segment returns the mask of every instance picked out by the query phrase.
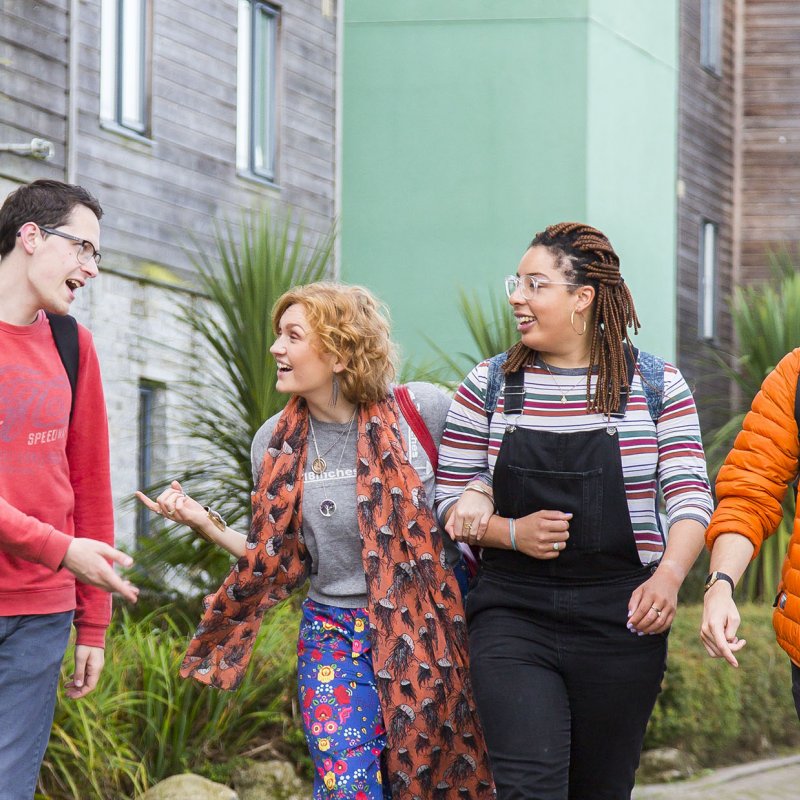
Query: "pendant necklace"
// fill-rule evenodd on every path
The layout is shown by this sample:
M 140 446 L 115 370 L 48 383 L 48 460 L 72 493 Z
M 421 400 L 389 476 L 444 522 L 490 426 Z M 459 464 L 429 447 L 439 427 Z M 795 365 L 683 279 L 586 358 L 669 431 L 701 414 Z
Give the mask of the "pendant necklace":
M 311 429 L 316 453 L 316 457 L 311 464 L 311 468 L 315 475 L 321 475 L 327 468 L 327 464 L 325 457 L 336 445 L 347 432 L 349 436 L 349 428 L 341 431 L 339 435 L 334 441 L 332 445 L 323 453 L 319 454 L 317 447 L 312 424 Z M 355 414 L 355 408 L 351 420 L 351 423 Z
M 311 415 L 309 411 L 308 418 L 313 442 L 316 455 L 316 459 L 312 464 L 312 469 L 316 474 L 320 474 L 325 468 L 325 463 L 319 454 Z M 335 512 L 337 507 L 335 502 L 332 498 L 324 497 L 319 506 L 320 513 L 325 517 L 331 517 Z M 355 408 L 347 429 L 344 443 L 336 469 L 337 473 L 340 467 L 345 450 L 346 451 L 350 433 L 356 413 Z M 314 465 L 321 460 L 323 465 L 319 473 L 315 470 Z M 340 435 L 334 444 L 340 440 Z M 326 482 L 324 480 L 322 486 L 325 486 Z M 330 447 L 326 452 L 330 452 Z
M 556 387 L 561 394 L 560 401 L 563 405 L 567 403 L 567 391 L 563 390 L 561 386 L 552 372 L 547 362 L 539 356 L 539 360 L 544 366 L 546 370 L 552 379 Z M 578 388 L 579 385 L 586 380 L 586 376 L 581 376 L 580 380 L 567 390 L 571 392 Z

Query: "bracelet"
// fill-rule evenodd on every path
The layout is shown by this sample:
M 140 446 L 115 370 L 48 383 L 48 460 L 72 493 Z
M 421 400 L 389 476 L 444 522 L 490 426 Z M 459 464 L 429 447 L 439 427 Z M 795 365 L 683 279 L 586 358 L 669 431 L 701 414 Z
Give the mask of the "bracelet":
M 512 550 L 517 551 L 515 532 L 515 518 L 509 518 L 509 529 L 510 541 Z
M 489 498 L 492 503 L 494 509 L 496 509 L 494 502 L 493 494 L 485 488 L 480 488 L 483 484 L 477 484 L 475 485 L 469 485 L 465 487 L 464 491 L 473 491 L 481 494 Z
M 484 484 L 479 482 L 469 484 L 465 487 L 465 491 L 469 490 L 478 492 L 485 495 L 493 500 L 493 493 L 486 488 Z
M 208 517 L 217 528 L 222 532 L 224 532 L 227 526 L 226 522 L 218 512 L 209 506 L 204 507 Z

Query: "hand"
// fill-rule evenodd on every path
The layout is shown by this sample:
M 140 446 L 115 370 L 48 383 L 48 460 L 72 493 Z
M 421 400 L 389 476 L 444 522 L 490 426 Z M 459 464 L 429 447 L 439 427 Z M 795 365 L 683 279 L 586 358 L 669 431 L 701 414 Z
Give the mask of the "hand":
M 88 694 L 95 688 L 104 665 L 104 652 L 103 648 L 84 645 L 75 645 L 75 665 L 72 677 L 65 685 L 65 693 L 69 699 L 78 699 Z
M 205 532 L 207 525 L 209 521 L 205 508 L 183 491 L 181 484 L 174 479 L 168 488 L 164 491 L 153 501 L 140 491 L 135 493 L 138 500 L 144 504 L 149 510 L 170 520 L 184 524 L 199 532 Z
M 567 545 L 569 524 L 572 514 L 553 510 L 542 510 L 515 520 L 515 533 L 517 549 L 525 554 L 538 559 L 549 560 L 557 558 Z
M 139 589 L 115 572 L 109 561 L 119 564 L 127 568 L 133 564 L 133 558 L 103 542 L 89 538 L 77 537 L 72 540 L 63 559 L 62 566 L 72 572 L 80 582 L 97 587 L 109 592 L 117 592 L 130 602 L 134 603 L 138 600 Z
M 729 586 L 725 581 L 719 581 L 706 592 L 704 600 L 704 608 L 700 632 L 701 639 L 709 655 L 713 658 L 721 657 L 734 667 L 738 667 L 738 662 L 734 654 L 746 646 L 746 640 L 740 639 L 736 635 L 741 619 Z
M 477 491 L 465 490 L 451 509 L 446 522 L 445 529 L 452 539 L 458 542 L 465 542 L 471 545 L 476 545 L 481 540 L 485 533 L 489 522 L 494 512 L 494 505 L 492 499 L 487 495 Z
M 634 590 L 629 601 L 627 628 L 633 632 L 641 635 L 662 633 L 668 630 L 676 613 L 678 593 L 683 579 L 674 573 L 668 566 L 662 563 L 651 577 Z

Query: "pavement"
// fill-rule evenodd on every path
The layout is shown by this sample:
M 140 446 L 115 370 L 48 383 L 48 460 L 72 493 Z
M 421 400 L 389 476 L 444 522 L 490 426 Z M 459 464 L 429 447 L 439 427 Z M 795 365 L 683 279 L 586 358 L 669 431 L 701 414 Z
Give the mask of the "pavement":
M 771 759 L 720 769 L 696 779 L 665 784 L 642 785 L 635 788 L 632 795 L 632 800 L 725 800 L 795 800 L 800 799 L 800 754 L 786 757 Z

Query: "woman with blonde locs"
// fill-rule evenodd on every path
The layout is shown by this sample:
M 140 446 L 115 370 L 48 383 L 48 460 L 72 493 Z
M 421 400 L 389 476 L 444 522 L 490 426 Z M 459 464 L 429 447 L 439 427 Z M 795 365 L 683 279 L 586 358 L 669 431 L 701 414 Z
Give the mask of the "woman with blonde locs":
M 437 509 L 454 539 L 482 547 L 481 567 L 466 601 L 472 678 L 500 800 L 620 800 L 630 797 L 647 722 L 653 708 L 665 668 L 667 635 L 675 614 L 679 587 L 702 547 L 712 505 L 698 421 L 692 395 L 677 368 L 633 347 L 627 329 L 640 327 L 631 295 L 620 273 L 618 256 L 603 233 L 581 223 L 560 223 L 537 234 L 505 285 L 521 340 L 506 353 L 477 365 L 461 384 L 452 403 L 441 445 L 437 478 Z M 662 491 L 669 535 L 662 533 L 657 498 Z
M 230 574 L 210 602 L 183 662 L 182 674 L 223 689 L 236 688 L 244 675 L 263 613 L 311 578 L 304 604 L 298 646 L 298 690 L 304 728 L 315 771 L 314 800 L 363 800 L 428 798 L 474 800 L 494 796 L 483 736 L 475 709 L 466 662 L 466 628 L 460 592 L 452 567 L 460 562 L 458 546 L 441 534 L 431 510 L 435 473 L 425 448 L 410 429 L 406 401 L 412 401 L 437 446 L 450 402 L 445 394 L 427 382 L 393 387 L 394 353 L 387 320 L 375 298 L 363 288 L 327 282 L 296 287 L 278 299 L 272 313 L 278 390 L 292 395 L 284 410 L 263 424 L 252 444 L 254 483 L 252 525 L 247 538 L 228 527 L 218 515 L 186 495 L 176 481 L 154 501 L 138 494 L 151 510 L 190 526 L 239 557 Z

